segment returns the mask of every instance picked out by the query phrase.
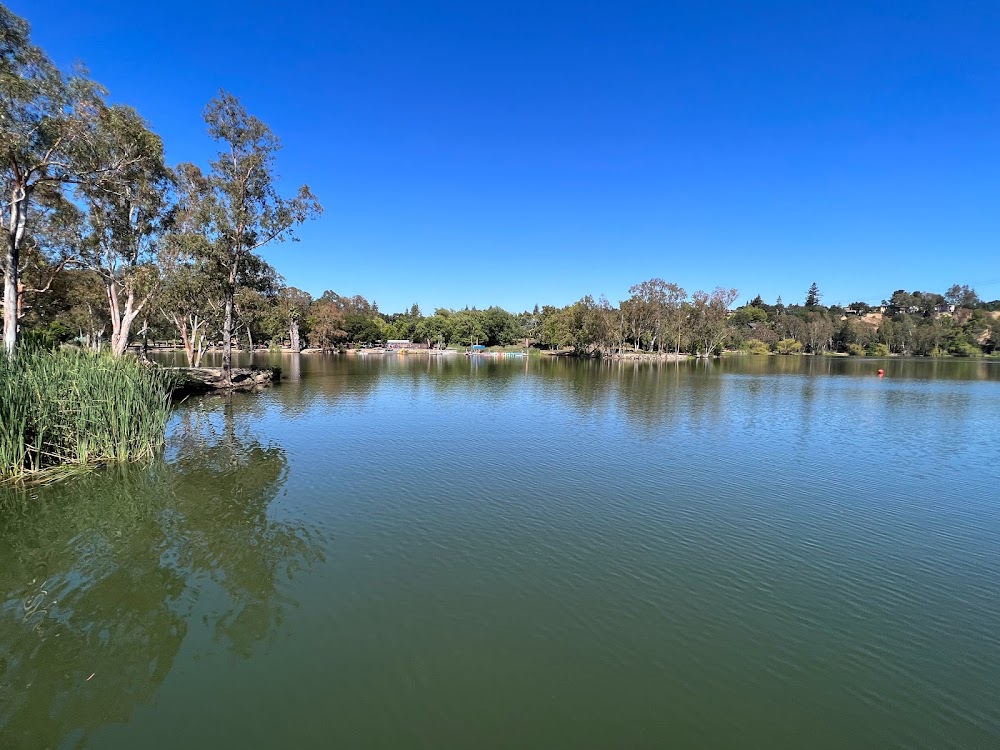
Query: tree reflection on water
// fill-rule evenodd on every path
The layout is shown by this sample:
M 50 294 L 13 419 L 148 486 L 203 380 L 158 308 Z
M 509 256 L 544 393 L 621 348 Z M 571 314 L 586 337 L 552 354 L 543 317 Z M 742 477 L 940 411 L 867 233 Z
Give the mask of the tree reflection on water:
M 54 747 L 66 742 L 84 744 L 92 731 L 109 722 L 126 722 L 136 707 L 149 702 L 170 670 L 190 628 L 206 623 L 216 644 L 241 657 L 251 657 L 257 645 L 276 635 L 290 600 L 282 585 L 292 576 L 322 558 L 320 537 L 306 526 L 277 518 L 271 506 L 287 477 L 287 459 L 281 447 L 263 444 L 246 426 L 249 415 L 234 416 L 232 406 L 218 403 L 182 409 L 168 458 L 146 468 L 120 468 L 24 494 L 7 493 L 0 537 L 0 748 Z

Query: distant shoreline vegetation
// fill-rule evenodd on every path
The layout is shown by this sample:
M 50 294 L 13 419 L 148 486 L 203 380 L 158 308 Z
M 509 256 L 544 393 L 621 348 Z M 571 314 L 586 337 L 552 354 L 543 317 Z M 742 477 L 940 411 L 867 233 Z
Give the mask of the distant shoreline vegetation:
M 546 305 L 514 314 L 500 307 L 455 309 L 439 308 L 426 316 L 416 304 L 405 312 L 385 313 L 361 295 L 346 297 L 329 290 L 317 298 L 289 286 L 265 292 L 242 286 L 237 291 L 239 318 L 231 344 L 257 350 L 263 343 L 274 349 L 355 349 L 395 340 L 412 341 L 427 349 L 466 348 L 474 345 L 610 358 L 715 356 L 727 351 L 749 354 L 841 354 L 851 356 L 994 356 L 1000 336 L 1000 301 L 982 302 L 970 287 L 955 285 L 942 293 L 896 291 L 881 304 L 821 305 L 819 289 L 814 283 L 803 304 L 765 303 L 759 296 L 735 307 L 736 290 L 719 288 L 710 293 L 699 291 L 689 295 L 679 285 L 653 279 L 631 287 L 629 297 L 615 305 L 606 299 L 587 296 L 565 307 Z M 72 294 L 60 300 L 63 290 L 78 290 L 93 282 L 84 271 L 66 270 L 60 274 L 66 286 L 56 285 L 45 309 L 57 311 L 47 322 L 31 310 L 26 317 L 26 338 L 49 345 L 71 342 L 94 348 L 105 346 L 102 334 L 108 323 L 99 307 L 88 308 L 86 322 L 73 316 L 81 311 Z M 197 318 L 199 339 L 177 338 L 177 330 L 159 320 L 147 320 L 142 328 L 143 341 L 169 342 L 185 352 L 190 366 L 198 366 L 206 350 L 222 347 L 221 305 L 207 305 Z
M 1000 333 L 1000 301 L 982 302 L 971 287 L 954 285 L 943 294 L 896 291 L 882 304 L 874 306 L 858 302 L 846 307 L 821 305 L 819 288 L 814 284 L 801 305 L 767 304 L 759 296 L 733 309 L 736 289 L 688 294 L 680 287 L 655 278 L 630 288 L 630 297 L 616 305 L 588 296 L 566 307 L 536 306 L 533 310 L 513 313 L 496 306 L 485 309 L 439 309 L 425 316 L 416 304 L 403 313 L 384 313 L 361 295 L 346 297 L 330 291 L 315 299 L 301 290 L 286 288 L 258 303 L 259 316 L 244 323 L 246 344 L 270 340 L 275 348 L 299 350 L 300 346 L 323 350 L 362 348 L 396 340 L 417 342 L 423 349 L 468 348 L 472 345 L 575 355 L 627 358 L 654 356 L 715 356 L 725 351 L 749 354 L 839 354 L 851 356 L 992 356 Z

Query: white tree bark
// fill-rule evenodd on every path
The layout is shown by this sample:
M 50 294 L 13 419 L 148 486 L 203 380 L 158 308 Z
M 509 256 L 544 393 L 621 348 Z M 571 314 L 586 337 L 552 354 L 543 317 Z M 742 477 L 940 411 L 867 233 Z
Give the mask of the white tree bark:
M 12 355 L 15 349 L 18 329 L 19 277 L 20 249 L 25 230 L 27 201 L 27 190 L 21 186 L 17 186 L 12 190 L 10 215 L 4 261 L 4 291 L 3 310 L 4 332 L 4 349 Z

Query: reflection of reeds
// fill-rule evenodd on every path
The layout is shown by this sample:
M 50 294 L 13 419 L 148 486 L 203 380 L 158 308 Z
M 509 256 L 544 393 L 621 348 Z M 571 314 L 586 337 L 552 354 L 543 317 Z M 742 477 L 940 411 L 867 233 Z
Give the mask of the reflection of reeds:
M 150 367 L 131 357 L 114 358 L 109 355 L 82 351 L 49 351 L 24 349 L 13 358 L 0 353 L 0 481 L 52 478 L 72 467 L 139 460 L 151 457 L 163 444 L 166 422 L 169 414 L 172 376 L 162 369 Z

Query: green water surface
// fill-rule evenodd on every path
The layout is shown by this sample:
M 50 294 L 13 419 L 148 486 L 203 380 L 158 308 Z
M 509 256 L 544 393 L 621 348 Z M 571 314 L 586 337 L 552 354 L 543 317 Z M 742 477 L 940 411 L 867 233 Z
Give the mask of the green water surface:
M 675 364 L 584 362 L 538 358 L 494 361 L 453 357 L 285 356 L 283 383 L 260 394 L 188 400 L 172 418 L 165 457 L 148 466 L 112 470 L 24 493 L 5 490 L 0 521 L 0 748 L 651 748 L 682 747 L 839 748 L 1000 748 L 1000 362 L 871 360 L 761 357 Z

